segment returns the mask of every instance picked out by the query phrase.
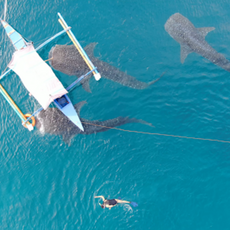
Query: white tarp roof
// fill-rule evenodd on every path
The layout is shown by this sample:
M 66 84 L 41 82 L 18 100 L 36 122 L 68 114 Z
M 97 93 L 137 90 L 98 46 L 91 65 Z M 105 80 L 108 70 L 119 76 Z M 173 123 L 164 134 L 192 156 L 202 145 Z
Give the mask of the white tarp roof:
M 22 82 L 26 88 L 36 99 L 45 110 L 53 100 L 67 93 L 66 89 L 63 86 L 54 73 L 49 65 L 45 63 L 43 59 L 38 55 L 32 43 L 25 48 L 14 52 L 12 59 L 8 66 L 10 68 L 20 77 Z

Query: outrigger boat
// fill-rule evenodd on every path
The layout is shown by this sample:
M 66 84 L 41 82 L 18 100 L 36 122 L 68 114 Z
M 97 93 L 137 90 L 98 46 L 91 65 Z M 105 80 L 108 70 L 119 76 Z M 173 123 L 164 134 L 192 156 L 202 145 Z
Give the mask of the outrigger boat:
M 47 109 L 53 101 L 57 108 L 84 132 L 84 129 L 77 113 L 75 110 L 71 101 L 67 95 L 69 89 L 70 90 L 86 76 L 92 73 L 97 81 L 102 77 L 100 75 L 75 37 L 70 28 L 66 23 L 60 13 L 58 13 L 60 23 L 64 29 L 64 30 L 58 33 L 46 41 L 35 49 L 32 42 L 28 42 L 15 30 L 5 21 L 1 19 L 0 20 L 3 26 L 15 49 L 12 59 L 8 65 L 9 69 L 0 78 L 1 79 L 7 75 L 12 70 L 19 76 L 26 89 L 29 91 L 30 95 L 34 96 L 35 98 L 42 107 L 31 115 L 29 114 L 23 114 L 22 112 L 15 103 L 6 91 L 0 83 L 0 91 L 5 98 L 21 119 L 24 126 L 28 128 L 28 130 L 32 131 L 35 124 L 34 116 L 43 109 Z M 49 65 L 38 55 L 37 51 L 57 37 L 66 32 L 85 61 L 88 66 L 90 71 L 81 77 L 65 89 L 61 82 L 57 78 Z M 32 124 L 28 121 L 32 119 Z

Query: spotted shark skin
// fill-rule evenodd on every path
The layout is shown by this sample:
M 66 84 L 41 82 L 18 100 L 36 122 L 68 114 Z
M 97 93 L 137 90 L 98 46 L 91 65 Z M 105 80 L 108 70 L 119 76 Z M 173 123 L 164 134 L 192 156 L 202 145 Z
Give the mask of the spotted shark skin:
M 209 32 L 214 30 L 216 28 L 212 27 L 196 28 L 188 19 L 179 13 L 175 13 L 168 19 L 164 26 L 169 35 L 181 45 L 181 63 L 185 63 L 184 62 L 189 53 L 195 52 L 199 54 L 225 70 L 230 72 L 230 63 L 223 55 L 219 53 L 214 49 L 205 41 L 205 37 Z

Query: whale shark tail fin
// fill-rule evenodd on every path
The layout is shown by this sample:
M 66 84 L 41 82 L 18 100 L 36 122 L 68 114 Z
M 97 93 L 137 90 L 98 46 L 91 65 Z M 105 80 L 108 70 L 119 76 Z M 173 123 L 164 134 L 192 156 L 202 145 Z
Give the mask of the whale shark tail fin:
M 166 71 L 162 73 L 160 77 L 155 80 L 152 81 L 148 83 L 148 87 L 149 86 L 155 83 L 161 79 L 167 71 Z

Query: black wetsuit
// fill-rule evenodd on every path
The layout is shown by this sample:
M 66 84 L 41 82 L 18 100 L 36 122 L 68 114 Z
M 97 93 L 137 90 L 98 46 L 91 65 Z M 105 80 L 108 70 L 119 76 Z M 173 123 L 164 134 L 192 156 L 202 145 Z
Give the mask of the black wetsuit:
M 110 205 L 114 206 L 118 203 L 115 199 L 111 199 L 109 200 L 105 200 L 104 203 L 106 205 Z

